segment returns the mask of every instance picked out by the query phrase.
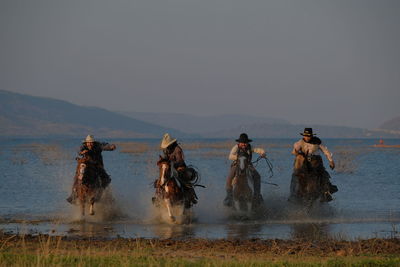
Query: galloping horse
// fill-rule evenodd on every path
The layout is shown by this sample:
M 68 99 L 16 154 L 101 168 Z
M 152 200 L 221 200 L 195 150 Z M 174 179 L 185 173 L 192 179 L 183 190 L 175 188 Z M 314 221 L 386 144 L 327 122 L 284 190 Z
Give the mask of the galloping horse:
M 245 211 L 250 210 L 250 206 L 252 202 L 253 196 L 253 192 L 248 183 L 248 180 L 251 176 L 249 167 L 249 163 L 246 157 L 240 155 L 237 160 L 238 164 L 236 168 L 236 173 L 234 179 L 232 180 L 233 192 L 233 198 L 234 202 L 238 204 L 240 210 Z
M 292 174 L 291 189 L 291 199 L 308 204 L 312 205 L 312 203 L 320 197 L 322 192 L 321 185 L 321 178 L 319 174 L 314 170 L 314 164 L 317 164 L 312 160 L 308 160 L 305 156 L 301 155 L 297 155 L 295 160 L 295 164 L 294 169 L 299 170 Z
M 177 221 L 173 213 L 173 206 L 180 206 L 184 207 L 184 202 L 185 200 L 183 191 L 181 187 L 180 187 L 176 178 L 176 171 L 171 165 L 170 161 L 161 157 L 157 163 L 159 170 L 159 178 L 156 182 L 156 195 L 155 200 L 157 204 L 162 204 L 163 201 L 167 209 L 168 215 L 172 222 Z M 177 215 L 184 215 L 184 209 L 182 213 Z
M 74 187 L 76 191 L 77 197 L 80 203 L 82 217 L 85 215 L 85 204 L 90 203 L 89 212 L 90 215 L 94 215 L 94 203 L 100 200 L 103 190 L 100 179 L 98 176 L 95 165 L 87 155 L 82 158 L 77 158 L 78 163 L 75 176 L 75 185 Z

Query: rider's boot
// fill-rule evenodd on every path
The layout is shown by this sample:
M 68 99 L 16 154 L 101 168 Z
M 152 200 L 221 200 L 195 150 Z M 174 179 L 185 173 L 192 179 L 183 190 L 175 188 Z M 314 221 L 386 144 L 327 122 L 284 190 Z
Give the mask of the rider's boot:
M 77 197 L 76 195 L 76 191 L 77 190 L 73 189 L 70 196 L 65 200 L 71 204 L 73 204 L 75 201 Z
M 333 194 L 334 193 L 338 192 L 338 187 L 337 186 L 330 183 L 329 184 L 329 193 Z
M 227 194 L 223 202 L 225 206 L 230 207 L 234 206 L 233 205 L 233 195 L 232 190 L 227 190 Z
M 73 200 L 72 194 L 66 199 L 67 203 L 68 201 L 71 205 Z

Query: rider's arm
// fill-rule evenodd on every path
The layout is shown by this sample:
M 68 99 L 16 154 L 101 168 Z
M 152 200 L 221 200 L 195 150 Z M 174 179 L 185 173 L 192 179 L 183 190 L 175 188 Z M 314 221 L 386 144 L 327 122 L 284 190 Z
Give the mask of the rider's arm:
M 334 161 L 333 160 L 332 155 L 329 151 L 327 147 L 321 144 L 320 143 L 319 148 L 323 153 L 324 153 L 326 157 L 329 161 L 330 162 Z
M 319 148 L 323 153 L 324 153 L 327 158 L 329 162 L 329 165 L 332 170 L 335 168 L 335 164 L 333 160 L 332 155 L 329 151 L 327 147 L 321 144 L 320 143 Z
M 116 146 L 113 144 L 104 143 L 100 143 L 101 149 L 103 151 L 112 151 L 116 149 Z
M 235 161 L 236 159 L 237 161 L 237 156 L 238 148 L 236 144 L 231 150 L 230 154 L 229 155 L 229 160 Z
M 301 144 L 300 142 L 302 141 L 297 141 L 299 142 L 296 142 L 293 146 L 292 154 L 297 156 L 297 155 L 301 154 Z
M 252 150 L 253 152 L 258 154 L 261 155 L 265 155 L 266 152 L 265 151 L 263 148 L 253 148 Z
M 87 147 L 83 145 L 81 145 L 80 149 L 79 147 L 78 155 L 83 155 L 88 152 Z

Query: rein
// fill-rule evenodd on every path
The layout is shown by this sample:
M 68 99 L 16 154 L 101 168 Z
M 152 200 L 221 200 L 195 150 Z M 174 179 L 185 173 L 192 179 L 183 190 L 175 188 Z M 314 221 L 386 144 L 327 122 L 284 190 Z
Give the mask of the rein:
M 264 157 L 266 163 L 269 169 L 270 175 L 268 178 L 272 178 L 274 174 L 273 171 L 273 166 L 270 160 L 266 157 Z M 256 165 L 253 166 L 256 167 L 257 167 L 257 166 L 259 162 L 263 157 L 259 156 L 254 162 L 251 163 Z M 267 182 L 263 182 L 263 183 L 272 185 L 276 186 L 280 186 L 278 184 Z

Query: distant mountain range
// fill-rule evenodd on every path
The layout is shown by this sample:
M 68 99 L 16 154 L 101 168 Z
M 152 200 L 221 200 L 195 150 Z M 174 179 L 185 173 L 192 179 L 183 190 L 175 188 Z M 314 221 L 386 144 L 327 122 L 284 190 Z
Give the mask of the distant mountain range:
M 166 131 L 177 137 L 236 138 L 242 132 L 246 132 L 253 138 L 293 138 L 298 137 L 305 127 L 313 127 L 318 135 L 325 138 L 400 138 L 400 117 L 386 122 L 379 129 L 371 130 L 347 127 L 319 125 L 295 125 L 284 120 L 257 116 L 241 115 L 198 116 L 187 114 L 165 113 L 125 112 L 113 112 L 101 108 L 80 106 L 61 100 L 26 95 L 0 90 L 0 136 L 39 137 L 50 136 L 83 137 L 88 134 L 93 134 L 97 137 L 124 138 L 160 138 Z
M 199 116 L 187 114 L 171 113 L 157 113 L 135 112 L 124 112 L 120 111 L 119 113 L 133 118 L 142 120 L 159 125 L 176 129 L 182 132 L 199 135 L 209 135 L 210 132 L 222 131 L 240 125 L 247 123 L 258 124 L 266 123 L 276 125 L 286 125 L 290 123 L 286 120 L 273 118 L 236 114 L 208 116 Z
M 89 133 L 99 137 L 160 137 L 166 132 L 177 135 L 185 135 L 179 131 L 135 119 L 100 108 L 92 107 L 85 107 L 72 104 L 68 102 L 49 98 L 37 97 L 0 90 L 0 136 L 69 136 L 80 137 L 85 136 Z
M 130 112 L 118 112 L 131 117 L 167 127 L 173 128 L 185 133 L 196 134 L 208 138 L 237 138 L 240 133 L 245 132 L 255 138 L 297 138 L 306 126 L 314 128 L 318 135 L 327 138 L 400 138 L 400 131 L 396 132 L 385 129 L 378 129 L 370 130 L 358 128 L 339 126 L 320 125 L 316 124 L 309 125 L 297 124 L 292 124 L 285 120 L 265 117 L 245 115 L 229 115 L 207 116 L 198 116 L 187 114 L 166 113 L 162 114 L 158 113 Z
M 380 127 L 380 129 L 383 129 L 389 131 L 400 132 L 400 116 L 399 116 L 384 122 Z

